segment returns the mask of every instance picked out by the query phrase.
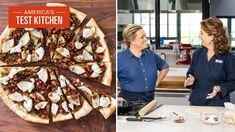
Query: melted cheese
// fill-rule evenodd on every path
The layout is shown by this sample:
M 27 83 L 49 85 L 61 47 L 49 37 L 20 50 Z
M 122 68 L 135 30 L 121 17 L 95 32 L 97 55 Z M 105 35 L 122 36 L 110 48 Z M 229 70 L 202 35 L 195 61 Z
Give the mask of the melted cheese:
M 28 111 L 26 112 L 30 112 L 31 111 L 33 106 L 33 102 L 32 99 L 28 98 L 29 97 L 24 96 L 25 102 L 24 100 L 23 107 Z
M 49 102 L 43 101 L 38 103 L 33 107 L 38 110 L 43 109 L 45 108 L 48 103 Z
M 68 108 L 67 103 L 65 100 L 63 103 L 62 101 L 62 108 L 67 112 L 69 112 Z
M 62 75 L 60 75 L 59 78 L 60 85 L 62 88 L 66 86 L 65 80 L 67 79 Z
M 39 47 L 39 48 L 35 50 L 37 51 L 35 51 L 38 56 L 38 60 L 41 60 L 43 58 L 45 51 L 43 47 Z
M 26 81 L 19 81 L 21 82 L 17 83 L 17 87 L 24 92 L 28 91 L 30 92 L 34 89 L 35 85 L 34 87 L 34 82 Z
M 25 51 L 22 51 L 21 53 L 21 57 L 23 60 L 26 59 L 27 55 Z
M 4 84 L 2 85 L 7 85 L 9 80 L 12 79 L 15 74 L 17 74 L 18 70 L 16 68 L 12 68 L 10 71 L 10 72 L 7 76 L 0 78 L 0 83 Z
M 41 68 L 39 72 L 37 74 L 40 80 L 42 80 L 45 84 L 48 79 L 48 74 L 46 69 L 45 68 Z
M 62 87 L 58 87 L 56 91 L 54 92 L 61 96 L 63 95 L 61 88 Z
M 85 69 L 82 67 L 78 65 L 71 65 L 69 68 L 69 70 L 75 73 L 80 75 L 81 74 L 85 73 Z
M 27 45 L 30 40 L 29 32 L 26 32 L 19 40 L 18 45 L 24 46 Z
M 95 99 L 92 97 L 92 105 L 94 109 L 100 106 L 99 98 L 98 94 Z
M 20 102 L 24 100 L 23 96 L 19 93 L 17 92 L 12 93 L 14 94 L 9 94 L 8 97 L 12 100 L 18 102 Z
M 32 58 L 31 54 L 28 54 L 26 58 L 27 61 L 30 62 L 31 62 Z
M 102 47 L 98 47 L 95 52 L 98 53 L 103 53 L 105 49 Z
M 65 40 L 63 36 L 60 36 L 58 40 L 58 44 L 60 44 L 65 43 Z
M 69 106 L 71 109 L 72 110 L 74 110 L 74 105 L 70 103 Z
M 88 88 L 85 86 L 81 86 L 77 88 L 80 89 L 85 92 L 92 96 L 92 91 Z
M 83 36 L 84 38 L 88 38 L 92 36 L 95 32 L 95 28 L 93 25 L 92 27 L 84 28 L 83 32 Z
M 91 48 L 91 43 L 89 43 L 85 48 L 88 52 L 93 53 L 92 46 Z
M 109 106 L 111 102 L 109 98 L 107 97 L 102 96 L 100 99 L 100 106 L 103 107 L 108 107 Z
M 67 58 L 71 57 L 70 56 L 70 53 L 68 49 L 64 48 L 60 48 L 62 47 L 58 48 L 57 47 L 56 51 L 63 56 Z
M 58 111 L 59 106 L 57 104 L 53 103 L 52 102 L 51 109 L 51 113 L 54 115 L 56 115 Z
M 45 100 L 44 96 L 40 93 L 38 92 L 34 93 L 37 94 L 35 95 L 41 99 L 39 100 Z
M 53 102 L 56 103 L 62 98 L 56 93 L 50 92 L 48 95 L 49 99 Z
M 10 53 L 17 53 L 21 52 L 21 48 L 22 46 L 23 45 L 19 44 L 17 45 L 10 50 Z
M 94 60 L 92 55 L 91 55 L 85 50 L 84 49 L 82 55 L 84 60 L 90 60 L 90 61 Z
M 14 41 L 15 40 L 11 39 L 7 41 L 2 44 L 2 53 L 6 53 L 11 50 L 14 45 Z
M 81 42 L 77 41 L 75 43 L 76 50 L 77 48 L 78 50 L 82 48 L 83 46 L 83 44 Z
M 99 67 L 97 63 L 94 63 L 91 67 L 94 72 L 92 73 L 91 77 L 95 78 L 99 76 L 100 73 L 102 73 L 102 71 L 100 67 Z
M 84 59 L 82 55 L 77 55 L 79 56 L 75 56 L 74 59 L 76 62 L 82 62 Z

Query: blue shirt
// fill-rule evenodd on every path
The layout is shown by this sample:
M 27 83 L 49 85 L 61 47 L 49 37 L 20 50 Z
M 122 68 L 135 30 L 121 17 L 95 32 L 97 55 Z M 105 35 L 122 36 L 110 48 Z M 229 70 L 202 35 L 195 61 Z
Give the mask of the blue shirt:
M 118 78 L 120 82 L 121 91 L 124 90 L 124 91 L 137 92 L 145 92 L 152 91 L 155 89 L 158 72 L 158 70 L 160 71 L 165 68 L 169 67 L 167 63 L 152 51 L 148 49 L 143 50 L 142 54 L 140 58 L 136 57 L 127 47 L 127 49 L 123 51 L 118 53 Z
M 229 53 L 219 57 L 215 56 L 215 55 L 211 57 L 211 58 L 208 62 L 207 55 L 208 49 L 204 47 L 198 49 L 194 52 L 192 62 L 186 75 L 191 74 L 195 77 L 195 79 L 194 83 L 191 88 L 191 92 L 189 100 L 192 105 L 197 105 L 218 106 L 223 106 L 224 102 L 229 102 L 230 98 L 229 93 L 230 93 L 235 90 L 235 68 L 234 70 L 235 62 L 235 56 Z M 221 89 L 221 92 L 217 93 L 217 95 L 212 99 L 206 99 L 207 95 L 212 92 L 215 85 L 219 85 Z

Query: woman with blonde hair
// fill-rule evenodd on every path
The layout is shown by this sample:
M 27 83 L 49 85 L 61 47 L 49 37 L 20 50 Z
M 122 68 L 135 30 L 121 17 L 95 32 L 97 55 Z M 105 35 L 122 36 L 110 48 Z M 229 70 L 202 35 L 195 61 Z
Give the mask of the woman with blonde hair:
M 130 24 L 124 29 L 123 34 L 123 38 L 128 48 L 118 53 L 118 78 L 120 82 L 120 86 L 121 88 L 120 92 L 119 97 L 123 97 L 126 101 L 135 101 L 140 100 L 145 102 L 149 102 L 154 99 L 154 91 L 156 87 L 165 76 L 168 72 L 169 67 L 167 63 L 152 51 L 147 48 L 147 40 L 145 32 L 143 28 L 139 25 L 134 24 Z M 160 71 L 159 73 L 158 75 L 158 71 Z
M 223 24 L 217 17 L 211 17 L 202 21 L 201 24 L 200 36 L 203 43 L 203 46 L 194 52 L 192 62 L 188 70 L 187 74 L 187 78 L 185 82 L 185 86 L 191 88 L 191 92 L 189 100 L 192 106 L 193 105 L 219 106 L 223 106 L 225 102 L 230 102 L 230 93 L 235 90 L 235 68 L 234 70 L 235 62 L 235 57 L 229 53 L 230 47 L 229 39 L 227 33 L 226 29 Z

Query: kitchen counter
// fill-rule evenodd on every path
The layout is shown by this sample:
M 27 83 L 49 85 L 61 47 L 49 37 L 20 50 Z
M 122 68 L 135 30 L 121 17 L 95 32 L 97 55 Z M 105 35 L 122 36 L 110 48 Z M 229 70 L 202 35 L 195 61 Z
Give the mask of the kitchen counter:
M 160 83 L 157 88 L 169 88 L 173 89 L 172 88 L 174 89 L 181 88 L 181 89 L 185 87 L 184 86 L 185 77 L 179 76 L 166 76 Z
M 235 126 L 227 124 L 222 121 L 220 124 L 216 125 L 207 125 L 202 122 L 200 118 L 200 116 L 194 116 L 190 115 L 185 112 L 186 109 L 192 107 L 200 107 L 198 106 L 188 106 L 168 105 L 163 105 L 163 106 L 155 110 L 147 115 L 147 117 L 154 117 L 165 116 L 168 118 L 161 120 L 157 120 L 150 122 L 148 122 L 126 121 L 127 116 L 118 116 L 117 119 L 117 131 L 120 132 L 157 132 L 161 131 L 166 132 L 234 132 L 234 130 Z M 173 113 L 171 112 L 176 112 L 184 117 L 185 121 L 184 123 L 177 123 L 173 122 L 170 118 L 170 113 Z M 216 112 L 222 112 L 224 111 L 224 107 L 212 107 L 218 111 Z
M 173 89 L 182 88 L 180 89 L 184 88 L 184 84 L 186 73 L 188 69 L 189 68 L 170 68 L 168 73 L 166 77 L 161 81 L 158 87 L 159 88 L 175 88 Z

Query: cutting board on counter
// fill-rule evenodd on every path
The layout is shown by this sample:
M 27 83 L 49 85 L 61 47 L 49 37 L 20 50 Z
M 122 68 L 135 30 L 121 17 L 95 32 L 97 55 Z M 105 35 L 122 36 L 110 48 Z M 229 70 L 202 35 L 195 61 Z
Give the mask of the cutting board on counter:
M 83 0 L 26 0 L 20 1 L 22 0 L 0 0 L 0 33 L 2 33 L 8 23 L 8 6 L 44 6 L 48 3 L 56 2 L 65 4 L 82 12 L 86 13 L 88 18 L 94 18 L 106 36 L 108 46 L 110 51 L 113 70 L 113 76 L 111 89 L 115 92 L 116 87 L 116 83 L 115 79 L 116 75 L 115 67 L 116 67 L 115 55 L 116 51 L 115 46 L 116 48 L 116 35 L 115 31 L 116 23 L 116 0 L 93 0 L 91 1 Z M 112 132 L 116 131 L 116 120 L 115 113 L 110 117 L 106 121 L 103 117 L 97 110 L 93 110 L 90 114 L 78 120 L 74 120 L 76 119 L 55 123 L 48 125 L 33 123 L 25 121 L 19 117 L 6 106 L 0 98 L 0 131 L 22 132 L 31 131 L 29 132 L 42 131 L 50 131 L 54 132 L 61 131 L 71 132 L 75 132 L 79 131 L 80 132 L 84 131 L 89 132 L 100 132 L 98 131 L 107 132 Z

